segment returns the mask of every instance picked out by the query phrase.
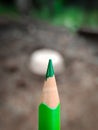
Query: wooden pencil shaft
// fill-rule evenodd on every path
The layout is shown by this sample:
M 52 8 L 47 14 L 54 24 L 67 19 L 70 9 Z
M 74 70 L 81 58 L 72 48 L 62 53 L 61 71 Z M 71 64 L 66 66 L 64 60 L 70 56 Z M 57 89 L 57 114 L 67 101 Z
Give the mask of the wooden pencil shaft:
M 54 76 L 49 78 L 45 81 L 42 93 L 41 102 L 45 103 L 46 104 L 50 107 L 52 108 L 56 107 L 59 103 L 60 102 L 57 88 L 55 78 Z

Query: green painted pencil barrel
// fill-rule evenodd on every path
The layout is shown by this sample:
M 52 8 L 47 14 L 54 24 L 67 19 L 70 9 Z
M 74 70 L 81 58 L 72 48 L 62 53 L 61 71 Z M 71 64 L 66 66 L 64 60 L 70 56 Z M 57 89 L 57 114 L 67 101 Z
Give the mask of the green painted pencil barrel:
M 59 105 L 55 108 L 51 108 L 47 106 L 47 105 L 42 103 L 41 105 L 40 103 L 39 110 L 39 124 L 38 128 L 39 126 L 38 130 L 60 130 L 60 104 L 57 104 Z

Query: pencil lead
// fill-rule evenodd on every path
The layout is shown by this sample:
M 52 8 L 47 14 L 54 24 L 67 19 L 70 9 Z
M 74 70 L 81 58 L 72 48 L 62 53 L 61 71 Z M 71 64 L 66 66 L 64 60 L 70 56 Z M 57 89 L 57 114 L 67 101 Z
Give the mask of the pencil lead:
M 54 70 L 53 66 L 52 61 L 53 60 L 49 59 L 47 70 L 46 75 L 46 79 L 50 77 L 53 77 L 54 75 Z

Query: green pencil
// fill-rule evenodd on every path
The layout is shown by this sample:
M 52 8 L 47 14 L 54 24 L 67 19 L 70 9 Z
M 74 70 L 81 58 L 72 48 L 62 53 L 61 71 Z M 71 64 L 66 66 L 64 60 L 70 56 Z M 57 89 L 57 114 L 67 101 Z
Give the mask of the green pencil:
M 55 79 L 53 65 L 52 66 L 52 61 L 50 58 L 48 65 L 47 71 L 46 74 L 46 78 L 42 92 L 41 101 L 39 106 L 38 121 L 38 130 L 60 130 L 60 103 L 57 87 Z

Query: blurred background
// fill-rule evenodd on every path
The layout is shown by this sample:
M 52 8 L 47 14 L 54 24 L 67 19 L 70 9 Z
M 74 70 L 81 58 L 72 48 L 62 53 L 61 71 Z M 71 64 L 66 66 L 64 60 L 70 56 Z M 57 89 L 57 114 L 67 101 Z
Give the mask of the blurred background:
M 44 20 L 46 20 L 52 23 L 53 24 L 58 25 L 62 25 L 68 28 L 75 30 L 82 26 L 86 26 L 86 28 L 96 29 L 97 26 L 98 28 L 98 1 L 96 0 L 90 0 L 92 1 L 86 0 L 66 0 L 7 0 L 0 0 L 0 14 L 6 14 L 6 13 L 11 16 L 15 17 L 21 15 L 30 15 L 28 16 L 38 18 Z
M 56 74 L 56 78 L 61 101 L 61 130 L 98 130 L 98 1 L 96 0 L 49 0 L 0 0 L 0 130 L 37 130 L 38 111 L 38 106 L 41 92 L 44 81 L 44 75 L 40 75 L 33 72 L 30 67 L 30 58 L 33 53 L 38 50 L 45 48 L 54 50 L 61 54 L 63 58 L 63 70 L 60 74 Z M 39 71 L 41 69 L 39 65 Z

